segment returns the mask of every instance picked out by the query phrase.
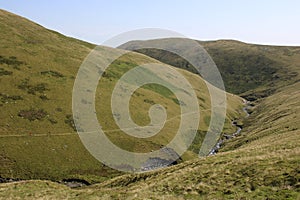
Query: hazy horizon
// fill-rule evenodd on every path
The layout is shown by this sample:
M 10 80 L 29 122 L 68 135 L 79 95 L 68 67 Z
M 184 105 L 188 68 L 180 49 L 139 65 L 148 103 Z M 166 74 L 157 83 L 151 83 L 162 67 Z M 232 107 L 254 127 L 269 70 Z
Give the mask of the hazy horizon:
M 296 25 L 300 18 L 300 14 L 297 9 L 300 7 L 300 2 L 291 0 L 283 2 L 276 2 L 268 0 L 262 2 L 258 1 L 244 2 L 233 0 L 224 2 L 212 1 L 195 1 L 183 2 L 175 0 L 143 2 L 133 0 L 126 2 L 121 1 L 119 2 L 114 1 L 108 2 L 91 0 L 82 2 L 80 1 L 39 1 L 35 0 L 28 2 L 13 1 L 1 1 L 1 9 L 20 15 L 33 21 L 47 28 L 52 29 L 68 36 L 87 41 L 92 43 L 99 44 L 112 37 L 121 33 L 137 29 L 146 28 L 155 28 L 173 30 L 190 38 L 204 41 L 209 40 L 219 40 L 221 39 L 236 40 L 248 43 L 285 46 L 300 46 L 300 27 Z

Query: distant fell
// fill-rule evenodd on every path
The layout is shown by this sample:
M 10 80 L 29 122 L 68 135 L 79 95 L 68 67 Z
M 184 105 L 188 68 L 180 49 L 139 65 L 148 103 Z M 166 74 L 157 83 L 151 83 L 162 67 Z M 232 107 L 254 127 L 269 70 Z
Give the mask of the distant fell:
M 216 64 L 221 74 L 227 91 L 233 93 L 238 94 L 250 100 L 254 100 L 268 96 L 273 93 L 276 89 L 298 81 L 299 81 L 299 74 L 298 70 L 300 67 L 299 61 L 300 55 L 300 47 L 295 47 L 273 46 L 250 44 L 232 40 L 219 40 L 217 41 L 198 41 L 210 55 Z M 172 53 L 157 49 L 140 49 L 136 52 L 139 52 L 176 67 L 184 69 L 194 73 L 197 73 L 193 66 L 181 57 Z M 143 41 L 129 41 L 118 48 L 130 50 L 134 48 L 141 48 L 144 44 L 159 43 L 170 43 L 175 42 L 175 39 L 169 38 L 162 39 Z M 194 50 L 188 49 L 187 48 L 188 53 Z

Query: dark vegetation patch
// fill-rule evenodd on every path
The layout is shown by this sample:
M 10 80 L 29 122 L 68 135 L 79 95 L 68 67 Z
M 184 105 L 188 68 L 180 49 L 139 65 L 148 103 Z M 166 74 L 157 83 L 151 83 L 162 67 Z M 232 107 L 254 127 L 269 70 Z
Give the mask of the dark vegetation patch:
M 153 101 L 148 99 L 144 99 L 144 102 L 149 104 L 154 105 L 156 103 Z
M 67 118 L 63 121 L 68 125 L 75 131 L 77 131 L 74 121 L 73 116 L 71 114 L 67 114 L 66 117 Z
M 28 78 L 24 80 L 23 80 L 19 86 L 18 84 L 18 88 L 23 90 L 27 91 L 28 94 L 36 95 L 34 94 L 39 93 L 43 94 L 46 90 L 49 90 L 46 83 L 40 83 L 33 85 L 29 84 L 29 80 Z
M 56 71 L 50 70 L 46 71 L 42 71 L 41 74 L 41 75 L 45 75 L 54 77 L 59 78 L 66 77 L 61 73 Z
M 208 51 L 214 60 L 217 65 L 224 80 L 226 88 L 231 92 L 239 94 L 258 87 L 264 85 L 268 84 L 275 80 L 274 75 L 277 71 L 278 64 L 266 57 L 266 56 L 255 53 L 249 53 L 243 52 L 239 54 L 235 52 L 223 50 L 215 49 L 210 49 Z
M 193 73 L 198 73 L 196 69 L 187 61 L 181 57 L 174 53 L 163 50 L 157 49 L 148 48 L 150 49 L 139 49 L 135 51 L 146 55 L 147 55 L 160 61 L 164 63 L 166 63 L 182 69 L 184 69 Z
M 15 102 L 13 101 L 23 100 L 23 98 L 21 96 L 17 95 L 12 95 L 4 94 L 0 93 L 0 100 L 2 103 Z
M 23 65 L 27 63 L 18 60 L 15 56 L 11 56 L 7 58 L 8 57 L 0 56 L 0 64 L 5 64 L 15 69 L 21 70 L 20 69 L 20 65 Z
M 29 121 L 40 120 L 41 120 L 47 116 L 47 112 L 42 109 L 37 109 L 39 110 L 32 108 L 28 110 L 23 110 L 19 111 L 18 116 L 24 118 L 24 119 L 28 119 Z
M 251 90 L 241 95 L 241 97 L 245 98 L 246 99 L 249 101 L 255 101 L 259 99 L 264 98 L 273 94 L 276 90 L 274 89 L 264 89 L 266 90 L 256 91 L 251 91 Z
M 0 183 L 8 183 L 12 182 L 21 181 L 21 179 L 8 178 L 4 178 L 0 176 Z
M 40 99 L 44 101 L 49 100 L 49 99 L 46 94 L 43 94 L 39 96 Z
M 250 90 L 253 90 L 261 86 L 273 84 L 278 81 L 279 77 L 284 76 L 289 77 L 286 73 L 279 72 L 278 69 L 282 67 L 280 64 L 270 59 L 266 56 L 258 52 L 245 50 L 240 51 L 215 47 L 206 48 L 206 49 L 216 64 L 221 74 L 227 91 L 232 93 L 239 94 L 243 93 Z M 140 49 L 136 52 L 142 53 L 149 56 L 168 64 L 172 65 L 179 68 L 187 70 L 193 73 L 198 73 L 196 69 L 187 61 L 183 58 L 173 53 L 162 50 L 156 49 Z
M 5 70 L 4 68 L 0 68 L 0 76 L 8 75 L 12 75 L 14 73 L 11 71 Z
M 160 61 L 164 63 L 166 63 L 182 69 L 184 69 L 193 73 L 197 73 L 197 70 L 187 61 L 181 57 L 174 53 L 163 50 L 157 49 L 148 48 L 150 49 L 139 49 L 134 51 L 147 55 Z

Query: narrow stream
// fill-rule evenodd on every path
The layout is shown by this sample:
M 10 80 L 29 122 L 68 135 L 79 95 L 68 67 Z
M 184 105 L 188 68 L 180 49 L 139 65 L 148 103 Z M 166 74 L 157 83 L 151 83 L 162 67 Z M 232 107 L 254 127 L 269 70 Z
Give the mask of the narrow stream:
M 226 139 L 219 139 L 219 140 L 216 144 L 211 150 L 208 156 L 217 154 L 218 150 L 222 147 L 221 146 L 225 140 L 229 140 L 235 137 L 241 133 L 242 129 L 242 127 L 238 125 L 236 120 L 235 119 L 232 123 L 233 126 L 237 127 L 237 131 L 235 132 L 231 135 L 224 134 L 223 137 Z M 244 106 L 242 110 L 246 113 L 245 119 L 246 118 L 250 116 L 248 110 L 251 106 L 250 107 L 250 102 L 244 99 L 243 102 L 245 106 Z

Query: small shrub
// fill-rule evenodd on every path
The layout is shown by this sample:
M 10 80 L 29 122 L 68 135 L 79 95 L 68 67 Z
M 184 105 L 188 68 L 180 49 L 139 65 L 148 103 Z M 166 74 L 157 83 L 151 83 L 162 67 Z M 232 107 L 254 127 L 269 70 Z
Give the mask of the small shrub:
M 28 78 L 24 78 L 26 79 L 22 80 L 21 84 L 18 85 L 18 88 L 23 90 L 27 90 L 28 89 L 28 85 L 29 79 Z
M 48 70 L 50 71 L 45 71 L 41 72 L 42 75 L 46 75 L 58 78 L 66 77 L 64 75 L 56 71 Z
M 154 105 L 156 103 L 153 101 L 148 99 L 144 99 L 144 102 L 149 104 Z
M 14 101 L 22 100 L 24 99 L 20 96 L 18 95 L 12 95 L 12 96 L 5 94 L 0 93 L 0 101 L 3 103 Z
M 37 91 L 39 93 L 43 93 L 47 90 L 49 90 L 46 83 L 41 83 L 34 85 L 30 85 L 29 83 L 29 79 L 26 79 L 22 81 L 20 85 L 18 85 L 18 88 L 23 90 L 27 91 L 27 93 L 35 95 Z
M 70 126 L 74 131 L 77 131 L 76 128 L 73 117 L 71 114 L 67 114 L 69 115 L 66 115 L 66 118 L 64 122 Z
M 0 76 L 8 75 L 12 75 L 13 73 L 13 72 L 5 70 L 4 68 L 0 68 Z
M 0 57 L 0 64 L 5 64 L 14 68 L 15 69 L 16 69 L 20 70 L 19 66 L 25 64 L 24 62 L 17 60 L 18 59 L 14 56 L 11 56 L 8 58 L 1 56 Z
M 18 114 L 18 116 L 29 120 L 29 121 L 40 120 L 41 120 L 47 116 L 47 112 L 42 109 L 37 110 L 32 108 L 28 110 L 21 110 Z
M 29 90 L 30 91 L 34 94 L 35 94 L 35 92 L 43 93 L 44 91 L 48 90 L 45 83 L 40 83 L 36 85 L 30 87 Z
M 49 98 L 45 95 L 47 94 L 42 94 L 44 95 L 41 95 L 38 97 L 44 101 L 49 100 Z
M 6 58 L 2 56 L 0 56 L 0 64 L 15 65 L 21 65 L 25 63 L 21 61 L 18 61 L 16 57 L 15 56 L 11 56 L 8 58 Z

